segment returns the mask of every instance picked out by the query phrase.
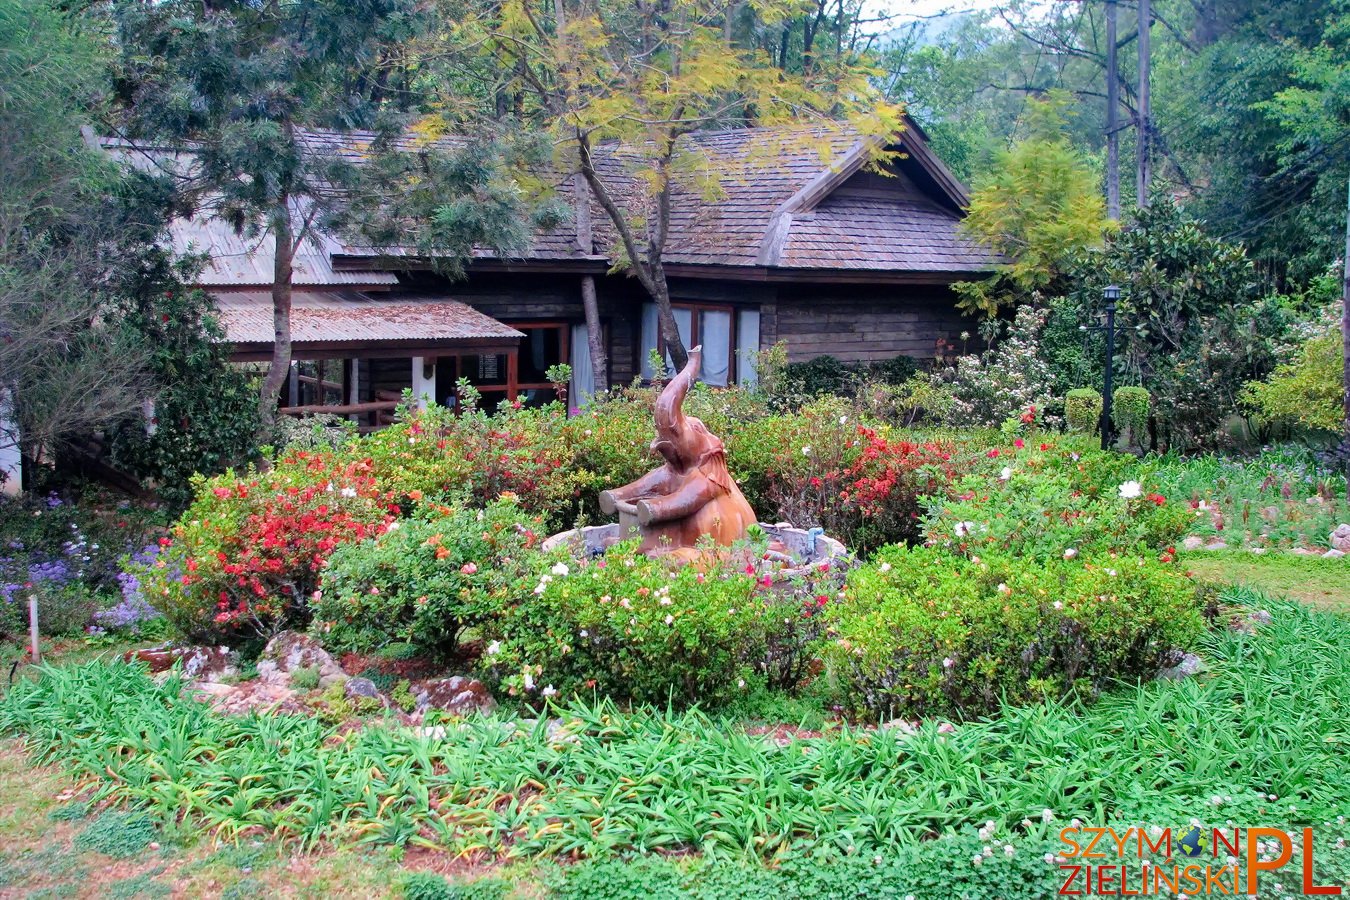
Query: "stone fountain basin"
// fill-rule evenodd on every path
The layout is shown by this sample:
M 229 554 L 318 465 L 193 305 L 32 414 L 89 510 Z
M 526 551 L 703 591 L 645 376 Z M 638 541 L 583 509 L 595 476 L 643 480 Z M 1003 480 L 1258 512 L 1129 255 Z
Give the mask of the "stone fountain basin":
M 782 545 L 783 551 L 770 550 L 769 560 L 781 563 L 783 567 L 769 571 L 775 581 L 783 581 L 802 576 L 826 563 L 850 563 L 853 558 L 843 543 L 820 532 L 795 527 L 788 523 L 759 524 L 771 541 Z M 632 504 L 619 504 L 620 522 L 568 530 L 551 536 L 541 544 L 544 552 L 566 547 L 577 557 L 600 555 L 611 545 L 621 540 L 639 536 L 635 510 L 626 514 L 623 507 Z

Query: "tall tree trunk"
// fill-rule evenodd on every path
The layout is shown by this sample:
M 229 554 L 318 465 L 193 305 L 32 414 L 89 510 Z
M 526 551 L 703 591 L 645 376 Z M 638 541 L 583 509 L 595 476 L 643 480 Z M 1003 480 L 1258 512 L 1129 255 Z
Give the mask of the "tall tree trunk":
M 652 287 L 650 291 L 658 309 L 659 330 L 676 372 L 682 370 L 687 363 L 688 356 L 673 313 L 668 284 L 662 263 L 658 255 L 650 264 Z
M 291 335 L 292 282 L 295 247 L 294 228 L 291 219 L 288 195 L 282 194 L 270 226 L 275 240 L 274 271 L 272 290 L 274 333 L 273 353 L 262 385 L 259 402 L 259 414 L 264 426 L 272 426 L 276 420 L 280 391 L 289 374 L 292 354 Z
M 1343 451 L 1350 451 L 1350 186 L 1347 187 L 1347 197 L 1346 251 L 1343 266 L 1343 304 L 1341 325 L 1343 348 L 1343 401 L 1344 423 L 1342 447 Z
M 630 262 L 631 269 L 658 308 L 659 330 L 677 370 L 682 369 L 687 362 L 687 353 L 673 315 L 668 285 L 662 262 L 665 238 L 669 223 L 670 188 L 668 183 L 658 195 L 658 216 L 655 230 L 649 234 L 648 246 L 645 253 L 640 248 L 630 222 L 618 205 L 595 169 L 588 136 L 578 131 L 577 140 L 581 172 L 595 197 L 618 232 Z
M 609 387 L 608 363 L 603 334 L 598 312 L 598 305 L 595 280 L 594 276 L 587 275 L 582 278 L 581 291 L 588 338 L 588 348 L 591 361 L 593 376 L 597 391 L 606 391 Z
M 1151 57 L 1150 42 L 1152 18 L 1151 0 L 1139 0 L 1137 45 L 1138 55 L 1138 78 L 1136 151 L 1137 163 L 1136 206 L 1146 208 L 1149 204 L 1152 179 L 1152 124 L 1150 94 L 1150 73 Z
M 604 391 L 609 389 L 608 363 L 598 309 L 598 302 L 595 277 L 587 275 L 582 278 L 581 289 L 583 308 L 588 334 L 588 346 L 594 380 L 598 390 Z M 591 194 L 584 175 L 579 173 L 573 176 L 573 200 L 578 250 L 588 256 L 595 253 L 590 202 Z M 558 6 L 559 28 L 563 27 L 561 0 L 555 0 Z

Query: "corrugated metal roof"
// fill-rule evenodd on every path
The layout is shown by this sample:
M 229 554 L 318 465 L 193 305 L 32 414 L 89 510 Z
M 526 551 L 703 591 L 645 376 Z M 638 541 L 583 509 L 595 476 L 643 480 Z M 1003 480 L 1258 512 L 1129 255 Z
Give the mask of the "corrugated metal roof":
M 207 254 L 208 261 L 197 282 L 204 287 L 246 287 L 269 286 L 273 283 L 274 238 L 269 232 L 258 235 L 239 234 L 231 225 L 206 210 L 190 218 L 176 218 L 169 225 L 169 242 L 176 253 Z M 397 277 L 391 272 L 340 272 L 332 269 L 332 255 L 344 252 L 341 242 L 326 234 L 317 234 L 298 247 L 293 263 L 293 284 L 297 286 L 375 287 L 398 284 Z M 181 176 L 190 171 L 191 161 L 182 154 L 162 148 L 136 146 L 116 138 L 104 137 L 99 142 L 110 155 L 140 170 Z M 296 220 L 301 219 L 301 200 L 292 200 Z
M 169 226 L 172 248 L 179 253 L 209 253 L 209 261 L 198 280 L 202 287 L 249 287 L 272 284 L 275 238 L 269 233 L 254 238 L 239 234 L 228 224 L 217 218 L 198 216 L 191 219 L 177 219 Z M 301 244 L 296 253 L 293 264 L 293 284 L 297 286 L 392 286 L 398 283 L 397 276 L 388 272 L 353 272 L 335 271 L 331 263 L 332 256 L 343 252 L 342 244 L 328 236 L 322 235 Z
M 382 342 L 511 340 L 525 337 L 522 333 L 462 303 L 442 297 L 408 296 L 377 300 L 356 292 L 295 291 L 292 302 L 291 327 L 293 344 L 346 341 Z M 215 295 L 228 341 L 237 345 L 258 344 L 272 345 L 274 336 L 271 297 L 268 291 L 231 291 Z

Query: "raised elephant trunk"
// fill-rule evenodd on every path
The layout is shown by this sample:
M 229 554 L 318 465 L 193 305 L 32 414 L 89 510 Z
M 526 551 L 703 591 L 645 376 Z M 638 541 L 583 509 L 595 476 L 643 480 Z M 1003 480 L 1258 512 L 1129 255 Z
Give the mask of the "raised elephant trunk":
M 664 388 L 655 403 L 654 415 L 658 438 L 674 441 L 685 430 L 686 422 L 682 407 L 683 402 L 701 369 L 701 345 L 693 348 L 689 351 L 686 365 Z
M 664 388 L 655 403 L 654 414 L 657 435 L 651 447 L 654 452 L 668 459 L 672 464 L 682 468 L 698 464 L 701 438 L 698 433 L 707 429 L 691 427 L 690 419 L 683 412 L 683 402 L 701 369 L 701 345 L 689 351 L 687 364 Z

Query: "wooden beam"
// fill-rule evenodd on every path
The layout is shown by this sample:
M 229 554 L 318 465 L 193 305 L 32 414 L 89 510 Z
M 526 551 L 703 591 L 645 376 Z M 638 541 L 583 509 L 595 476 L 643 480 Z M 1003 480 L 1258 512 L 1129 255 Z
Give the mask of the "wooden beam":
M 284 407 L 279 408 L 279 412 L 288 415 L 300 416 L 314 414 L 322 414 L 345 415 L 387 411 L 394 411 L 402 400 L 392 401 L 376 401 L 335 405 L 326 405 L 320 404 Z

